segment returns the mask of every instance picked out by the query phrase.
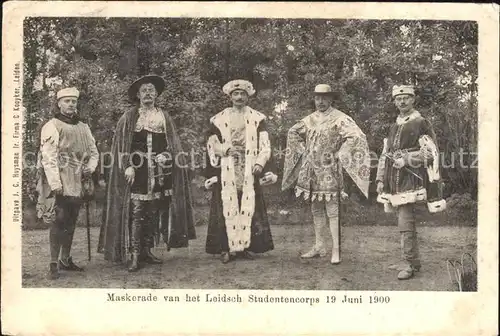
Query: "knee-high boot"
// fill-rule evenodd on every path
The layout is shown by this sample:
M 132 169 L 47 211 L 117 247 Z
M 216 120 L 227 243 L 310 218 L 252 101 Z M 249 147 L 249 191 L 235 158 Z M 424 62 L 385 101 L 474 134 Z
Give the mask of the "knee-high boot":
M 156 257 L 150 250 L 155 246 L 155 236 L 158 230 L 159 217 L 159 210 L 157 206 L 157 203 L 153 201 L 154 202 L 148 202 L 147 206 L 146 215 L 146 219 L 144 223 L 142 236 L 143 240 L 141 255 L 141 260 L 149 264 L 161 264 L 162 260 Z
M 415 236 L 415 232 L 411 231 L 402 231 L 401 234 L 401 248 L 402 254 L 403 264 L 399 273 L 398 274 L 398 280 L 405 280 L 413 277 L 414 273 L 413 264 L 415 257 L 416 251 L 416 247 L 415 245 L 416 241 Z
M 132 211 L 132 218 L 130 226 L 131 253 L 132 257 L 131 262 L 128 269 L 129 272 L 134 272 L 140 269 L 140 263 L 139 259 L 141 250 L 142 248 L 141 244 L 142 228 L 144 220 L 144 205 L 142 201 L 136 200 L 131 201 Z

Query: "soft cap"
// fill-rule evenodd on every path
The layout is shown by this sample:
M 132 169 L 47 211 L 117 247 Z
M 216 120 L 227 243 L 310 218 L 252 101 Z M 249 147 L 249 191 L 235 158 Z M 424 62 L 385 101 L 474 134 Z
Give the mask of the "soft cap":
M 56 96 L 58 100 L 65 97 L 74 97 L 78 98 L 79 96 L 79 92 L 75 87 L 72 87 L 68 88 L 62 89 L 58 91 Z

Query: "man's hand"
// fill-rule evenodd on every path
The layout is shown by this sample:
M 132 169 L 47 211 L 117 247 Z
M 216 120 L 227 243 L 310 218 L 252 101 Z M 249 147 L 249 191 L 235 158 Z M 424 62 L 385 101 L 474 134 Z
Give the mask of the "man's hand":
M 255 164 L 253 168 L 253 169 L 252 173 L 257 176 L 261 174 L 263 170 L 263 167 L 260 165 L 259 164 Z
M 205 189 L 209 190 L 212 186 L 214 184 L 218 182 L 218 180 L 217 176 L 214 176 L 210 178 L 205 181 L 204 184 Z
M 133 183 L 135 179 L 135 171 L 133 167 L 128 167 L 125 171 L 125 177 L 127 181 L 129 184 L 133 184 Z
M 341 190 L 340 195 L 342 200 L 345 200 L 349 198 L 349 196 L 345 191 Z
M 399 169 L 403 168 L 405 165 L 405 160 L 402 158 L 398 158 L 394 160 L 393 167 Z
M 376 189 L 378 194 L 382 193 L 383 191 L 383 182 L 379 181 L 377 183 L 377 189 Z
M 163 154 L 158 154 L 156 157 L 156 162 L 160 164 L 161 165 L 165 164 L 168 160 L 168 158 Z
M 63 195 L 63 191 L 62 187 L 58 187 L 60 188 L 53 189 L 51 192 L 52 197 L 62 196 Z M 49 196 L 50 198 L 50 195 Z
M 90 177 L 92 174 L 93 173 L 88 166 L 84 165 L 82 169 L 82 173 L 84 177 Z

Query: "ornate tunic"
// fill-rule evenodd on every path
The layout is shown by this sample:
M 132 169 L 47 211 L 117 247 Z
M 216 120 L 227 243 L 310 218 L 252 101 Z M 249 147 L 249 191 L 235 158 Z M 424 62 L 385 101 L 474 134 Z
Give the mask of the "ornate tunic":
M 295 185 L 296 197 L 303 195 L 305 199 L 330 201 L 343 186 L 342 176 L 340 172 L 340 166 L 343 167 L 361 191 L 367 197 L 369 184 L 370 164 L 370 159 L 365 135 L 350 117 L 340 111 L 330 107 L 326 112 L 317 111 L 306 117 L 293 126 L 288 132 L 287 147 L 282 185 L 283 191 Z
M 383 193 L 379 195 L 378 201 L 385 204 L 387 213 L 393 211 L 392 207 L 410 203 L 415 203 L 428 201 L 428 207 L 431 212 L 436 212 L 444 210 L 445 202 L 442 198 L 441 181 L 439 171 L 439 154 L 435 134 L 429 121 L 422 117 L 419 112 L 414 110 L 409 115 L 397 118 L 396 122 L 391 126 L 388 137 L 384 139 L 384 146 L 377 173 L 377 181 L 383 182 L 384 186 Z M 403 158 L 407 164 L 402 168 L 394 168 L 393 164 L 395 158 Z
M 173 159 L 165 135 L 165 120 L 162 112 L 157 109 L 146 111 L 139 109 L 139 117 L 136 124 L 132 138 L 130 161 L 135 170 L 135 179 L 131 187 L 131 198 L 141 200 L 151 200 L 158 199 L 163 196 L 170 196 L 172 193 L 172 167 Z M 156 160 L 156 155 L 163 154 L 169 161 L 165 163 L 161 164 Z
M 44 125 L 41 131 L 40 164 L 43 168 L 46 181 L 51 190 L 59 188 L 63 188 L 63 195 L 74 197 L 82 197 L 82 164 L 87 166 L 92 172 L 96 169 L 99 157 L 95 142 L 88 125 L 82 122 L 70 123 L 65 122 L 57 118 L 53 118 Z

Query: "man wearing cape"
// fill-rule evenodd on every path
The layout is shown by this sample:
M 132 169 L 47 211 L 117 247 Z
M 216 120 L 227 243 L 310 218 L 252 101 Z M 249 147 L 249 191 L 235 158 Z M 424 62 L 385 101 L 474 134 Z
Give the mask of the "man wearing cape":
M 316 111 L 298 122 L 288 132 L 287 144 L 282 185 L 282 191 L 295 187 L 296 197 L 302 196 L 306 200 L 310 200 L 313 218 L 316 241 L 311 250 L 300 257 L 304 258 L 323 257 L 327 254 L 322 232 L 328 220 L 333 242 L 331 264 L 340 264 L 340 241 L 339 204 L 340 199 L 347 197 L 343 190 L 343 179 L 342 168 L 346 171 L 352 180 L 363 194 L 368 198 L 368 193 L 370 170 L 370 159 L 366 137 L 351 117 L 331 106 L 334 94 L 330 86 L 326 84 L 318 84 L 314 91 Z
M 105 211 L 99 239 L 98 252 L 103 253 L 105 260 L 126 263 L 128 251 L 132 256 L 129 272 L 137 271 L 143 262 L 154 264 L 162 262 L 151 253 L 151 248 L 159 243 L 160 232 L 168 249 L 187 247 L 189 239 L 196 239 L 194 225 L 187 155 L 183 151 L 174 123 L 168 113 L 155 106 L 155 99 L 163 91 L 165 84 L 160 76 L 145 76 L 134 82 L 128 90 L 129 98 L 138 102 L 137 106 L 124 113 L 118 122 L 111 149 L 111 165 L 107 187 Z
M 446 202 L 442 194 L 442 181 L 440 173 L 440 158 L 436 135 L 430 122 L 414 109 L 415 95 L 414 87 L 409 85 L 395 85 L 392 90 L 392 95 L 394 103 L 399 111 L 399 115 L 391 126 L 388 135 L 384 140 L 384 145 L 378 167 L 376 180 L 378 196 L 377 201 L 383 204 L 385 212 L 396 212 L 401 242 L 401 262 L 389 266 L 389 269 L 398 271 L 397 279 L 406 280 L 412 278 L 416 272 L 420 271 L 421 265 L 416 226 L 416 216 L 415 211 L 417 204 L 426 203 L 430 213 L 436 213 L 446 210 Z

